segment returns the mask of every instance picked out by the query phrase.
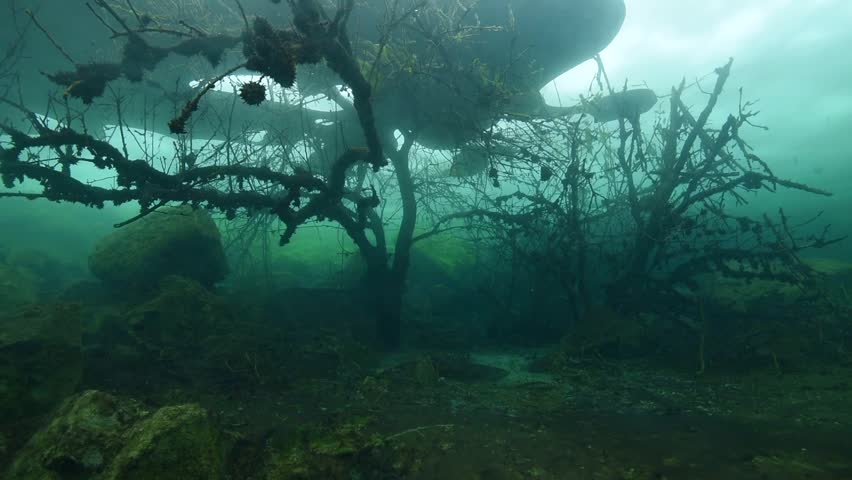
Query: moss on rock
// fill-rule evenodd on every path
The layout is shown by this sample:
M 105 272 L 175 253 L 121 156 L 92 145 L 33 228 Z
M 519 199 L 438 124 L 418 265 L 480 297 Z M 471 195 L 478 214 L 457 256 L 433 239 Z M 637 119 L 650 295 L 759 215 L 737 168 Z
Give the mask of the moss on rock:
M 219 230 L 207 211 L 184 206 L 159 210 L 114 232 L 101 240 L 89 258 L 89 268 L 95 276 L 115 287 L 150 288 L 157 285 L 159 280 L 169 275 L 179 275 L 194 279 L 209 286 L 223 279 L 228 270 Z
M 149 413 L 139 404 L 131 400 L 121 399 L 99 391 L 90 390 L 67 399 L 57 411 L 49 424 L 34 435 L 18 454 L 8 474 L 10 479 L 25 480 L 93 478 L 106 467 L 107 463 L 121 447 L 124 433 L 135 422 Z
M 213 480 L 222 477 L 222 457 L 220 449 L 218 432 L 211 423 L 205 410 L 196 404 L 163 407 L 149 417 L 136 424 L 129 430 L 126 443 L 116 456 L 102 478 L 106 480 L 140 480 L 145 479 L 172 480 Z
M 210 337 L 221 337 L 227 341 L 220 350 L 240 347 L 235 318 L 226 301 L 194 280 L 185 277 L 169 276 L 160 281 L 158 290 L 148 299 L 139 304 L 103 312 L 96 320 L 97 327 L 88 332 L 88 342 L 95 347 L 87 350 L 91 355 L 86 374 L 94 385 L 111 388 L 121 385 L 125 391 L 136 391 L 135 386 L 145 384 L 147 388 L 177 379 L 182 382 L 203 381 L 204 376 L 226 367 L 219 351 L 212 351 L 207 341 Z M 246 352 L 241 350 L 237 353 L 241 356 Z
M 211 333 L 230 323 L 228 306 L 223 299 L 217 296 L 192 279 L 178 276 L 170 276 L 163 279 L 160 283 L 158 294 L 152 299 L 129 310 L 125 316 L 127 324 L 135 337 L 143 344 L 153 349 L 188 348 L 194 343 L 192 339 L 203 333 Z
M 78 480 L 134 480 L 138 479 L 189 480 L 214 480 L 222 477 L 222 459 L 218 431 L 209 419 L 206 411 L 195 403 L 163 407 L 152 413 L 141 404 L 131 399 L 121 398 L 99 391 L 89 390 L 66 400 L 46 426 L 34 435 L 19 452 L 5 478 L 16 480 Z
M 293 446 L 288 450 L 273 456 L 266 473 L 266 480 L 307 480 L 311 479 L 344 480 L 355 478 L 404 478 L 412 469 L 412 463 L 388 446 L 381 435 L 368 433 L 368 428 L 373 421 L 372 417 L 354 417 L 331 428 L 321 428 L 313 432 L 305 431 L 301 442 Z

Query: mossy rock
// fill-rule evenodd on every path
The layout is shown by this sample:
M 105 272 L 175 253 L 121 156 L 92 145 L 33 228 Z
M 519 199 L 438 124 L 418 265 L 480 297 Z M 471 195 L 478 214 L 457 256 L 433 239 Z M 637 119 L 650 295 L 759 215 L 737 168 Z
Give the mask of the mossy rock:
M 57 411 L 49 424 L 34 435 L 18 454 L 8 474 L 8 478 L 18 480 L 40 480 L 93 478 L 106 467 L 108 462 L 121 449 L 124 434 L 132 424 L 149 413 L 138 402 L 118 398 L 103 392 L 90 390 L 67 399 Z
M 81 315 L 79 306 L 72 304 L 60 304 L 51 306 L 30 306 L 13 314 L 0 317 L 0 419 L 6 420 L 39 415 L 56 406 L 58 402 L 75 391 L 82 375 L 81 328 Z
M 852 263 L 847 262 L 834 259 L 822 258 L 815 258 L 813 259 L 806 259 L 805 263 L 824 276 L 818 284 L 818 286 L 823 292 L 845 300 L 849 299 L 852 294 Z
M 89 268 L 96 277 L 116 288 L 150 288 L 157 285 L 160 279 L 170 275 L 178 275 L 194 279 L 205 285 L 210 286 L 224 278 L 228 270 L 227 263 L 219 231 L 215 223 L 206 211 L 185 206 L 161 209 L 141 219 L 115 231 L 100 241 L 89 258 Z
M 477 260 L 476 251 L 470 242 L 446 234 L 429 238 L 415 244 L 410 253 L 410 264 L 408 280 L 411 284 L 409 291 L 415 291 L 426 288 L 429 292 L 422 295 L 438 295 L 432 303 L 446 300 L 457 300 L 458 292 L 453 298 L 454 286 L 465 284 L 470 275 L 476 273 Z M 366 273 L 366 265 L 361 255 L 351 255 L 343 262 L 338 276 L 340 284 L 344 286 L 358 286 Z
M 775 455 L 756 456 L 751 462 L 754 469 L 760 473 L 761 478 L 782 479 L 787 479 L 822 478 L 826 472 L 823 467 L 805 458 L 805 455 L 797 454 L 779 456 Z
M 387 443 L 385 438 L 377 434 L 368 432 L 372 419 L 368 417 L 355 417 L 332 428 L 321 428 L 316 431 L 303 431 L 302 441 L 285 451 L 273 456 L 267 469 L 265 479 L 270 480 L 349 480 L 355 478 L 404 478 L 416 468 L 416 460 L 406 455 L 407 451 L 394 449 Z
M 218 431 L 214 427 L 204 409 L 195 404 L 162 407 L 151 416 L 139 422 L 128 431 L 126 443 L 116 456 L 102 478 L 106 480 L 140 480 L 147 479 L 170 480 L 214 480 L 222 477 L 223 463 Z
M 769 306 L 780 309 L 793 305 L 801 299 L 803 294 L 802 290 L 793 285 L 777 281 L 756 279 L 748 281 L 734 278 L 727 278 L 720 275 L 709 275 L 702 279 L 703 285 L 699 295 L 709 306 L 721 306 L 734 312 L 744 314 L 760 311 L 765 311 L 765 307 Z
M 231 323 L 231 313 L 225 301 L 191 278 L 176 276 L 169 276 L 161 280 L 157 295 L 148 301 L 132 308 L 125 314 L 126 323 L 135 337 L 143 344 L 157 350 L 171 348 L 190 347 L 200 341 L 200 335 L 213 333 Z
M 380 379 L 392 384 L 404 385 L 406 384 L 426 389 L 434 388 L 444 379 L 467 383 L 482 382 L 497 382 L 506 377 L 510 372 L 502 368 L 475 362 L 467 353 L 437 352 L 430 355 L 422 355 L 410 361 L 405 362 L 382 371 Z
M 594 353 L 616 355 L 629 355 L 633 353 L 641 352 L 649 334 L 640 320 L 631 316 L 622 314 L 604 305 L 592 305 L 568 334 L 563 338 L 561 343 L 564 351 L 570 355 L 581 356 Z
M 377 363 L 376 353 L 350 336 L 330 331 L 326 331 L 315 335 L 312 339 L 302 340 L 300 344 L 294 348 L 288 358 L 288 370 L 295 381 L 300 380 L 322 378 L 338 378 L 342 376 L 359 375 L 364 368 L 369 368 Z
M 476 264 L 476 249 L 473 243 L 450 235 L 440 235 L 418 242 L 412 250 L 412 272 L 420 271 L 422 275 L 441 277 L 451 280 L 461 280 L 465 273 L 475 268 Z
M 463 382 L 496 382 L 506 377 L 509 373 L 508 371 L 493 365 L 487 365 L 475 362 L 468 354 L 462 353 L 441 353 L 433 355 L 432 360 L 435 368 L 441 377 Z
M 490 465 L 477 472 L 473 477 L 474 480 L 521 480 L 525 477 L 520 473 L 515 471 L 509 466 L 494 464 L 495 465 Z
M 161 280 L 159 289 L 153 297 L 144 302 L 121 311 L 108 313 L 100 321 L 100 328 L 90 333 L 89 340 L 92 344 L 107 346 L 106 351 L 101 347 L 101 353 L 106 356 L 108 363 L 104 364 L 102 357 L 94 359 L 99 363 L 89 366 L 87 374 L 99 375 L 102 380 L 123 378 L 127 372 L 138 379 L 146 378 L 154 382 L 165 381 L 177 375 L 186 379 L 198 379 L 213 366 L 224 368 L 224 363 L 210 364 L 211 357 L 220 356 L 220 351 L 208 351 L 206 342 L 209 337 L 227 335 L 235 329 L 234 317 L 226 301 L 192 279 L 175 276 L 169 276 Z M 245 350 L 238 355 L 245 355 Z
M 140 403 L 130 399 L 121 398 L 99 391 L 89 390 L 66 400 L 57 411 L 50 423 L 34 435 L 18 454 L 5 478 L 16 480 L 133 480 L 141 479 L 184 480 L 214 480 L 222 477 L 222 454 L 218 430 L 213 426 L 205 410 L 196 404 L 188 404 L 163 407 L 152 413 Z
M 852 283 L 852 263 L 838 259 L 826 258 L 809 258 L 804 260 L 804 263 L 819 272 L 836 278 L 841 278 Z
M 765 314 L 769 312 L 784 312 L 798 303 L 812 296 L 837 295 L 844 298 L 852 288 L 852 264 L 839 260 L 822 258 L 804 259 L 805 264 L 819 274 L 816 283 L 807 288 L 803 289 L 798 286 L 778 281 L 761 279 L 746 280 L 725 277 L 720 274 L 706 274 L 700 280 L 702 286 L 700 295 L 708 304 L 722 306 L 742 314 Z
M 16 272 L 22 277 L 28 281 L 28 287 L 35 290 L 39 297 L 54 295 L 74 282 L 85 276 L 85 272 L 79 265 L 58 259 L 54 255 L 58 252 L 50 252 L 25 248 L 12 251 L 5 257 L 5 265 Z
M 440 381 L 440 375 L 433 359 L 429 356 L 423 356 L 414 362 L 412 377 L 417 384 L 423 387 L 434 387 Z
M 450 321 L 458 316 L 458 304 L 474 302 L 477 297 L 470 286 L 478 283 L 473 278 L 481 272 L 477 267 L 477 255 L 472 243 L 449 235 L 439 235 L 416 243 L 411 252 L 410 268 L 407 279 L 408 285 L 404 296 L 406 313 L 410 318 L 433 325 L 437 322 Z M 468 316 L 464 315 L 465 322 L 470 325 Z M 469 332 L 463 332 L 464 337 L 469 336 Z

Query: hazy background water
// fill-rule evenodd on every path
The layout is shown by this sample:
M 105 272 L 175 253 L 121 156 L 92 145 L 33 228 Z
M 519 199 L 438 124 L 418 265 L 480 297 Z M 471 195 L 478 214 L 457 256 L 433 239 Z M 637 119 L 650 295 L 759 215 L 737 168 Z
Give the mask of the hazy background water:
M 748 207 L 757 213 L 775 212 L 780 205 L 789 214 L 802 218 L 825 210 L 823 221 L 833 224 L 836 233 L 852 233 L 852 133 L 852 57 L 849 52 L 852 41 L 852 2 L 844 0 L 714 0 L 704 1 L 654 0 L 625 0 L 627 11 L 625 23 L 615 40 L 601 54 L 613 85 L 646 84 L 659 95 L 664 95 L 683 78 L 689 83 L 706 76 L 702 83 L 705 91 L 712 88 L 716 76 L 707 76 L 733 56 L 734 64 L 725 95 L 716 110 L 717 117 L 737 112 L 737 89 L 742 88 L 744 99 L 758 101 L 756 122 L 769 127 L 768 131 L 752 129 L 742 134 L 780 176 L 831 191 L 835 195 L 829 198 L 782 190 L 773 195 L 762 194 Z M 542 90 L 549 104 L 571 103 L 588 88 L 596 67 L 592 60 L 564 74 Z M 818 253 L 852 258 L 852 246 L 845 242 Z M 699 91 L 693 87 L 690 97 L 698 108 L 702 105 Z

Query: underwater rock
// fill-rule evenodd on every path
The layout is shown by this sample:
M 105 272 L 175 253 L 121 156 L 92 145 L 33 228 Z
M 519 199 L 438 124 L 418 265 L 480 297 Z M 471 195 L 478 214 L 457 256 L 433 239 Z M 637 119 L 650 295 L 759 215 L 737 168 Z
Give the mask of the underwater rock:
M 351 328 L 348 322 L 354 316 L 352 303 L 342 301 L 348 298 L 327 290 L 318 291 L 306 289 L 276 291 L 268 306 L 260 300 L 219 296 L 192 279 L 176 276 L 163 278 L 158 290 L 148 299 L 130 306 L 119 304 L 96 312 L 86 331 L 86 381 L 89 386 L 135 392 L 142 388 L 165 387 L 172 383 L 229 389 L 240 388 L 279 388 L 301 379 L 332 378 L 342 374 L 359 372 L 375 362 L 375 354 L 346 332 Z
M 778 281 L 761 279 L 748 280 L 724 277 L 720 274 L 710 273 L 699 277 L 700 287 L 698 294 L 707 304 L 728 309 L 734 313 L 743 315 L 752 314 L 767 314 L 767 308 L 772 308 L 780 312 L 791 308 L 801 299 L 803 294 L 802 290 L 793 285 Z
M 102 478 L 106 480 L 124 480 L 147 479 L 172 480 L 199 479 L 212 480 L 222 477 L 222 457 L 220 449 L 218 432 L 212 424 L 205 409 L 195 404 L 162 407 L 151 416 L 139 422 L 129 430 L 126 443 L 116 456 Z
M 830 296 L 842 301 L 848 294 L 847 286 L 852 282 L 852 264 L 844 261 L 822 258 L 804 259 L 804 264 L 817 273 L 816 282 L 812 285 L 799 286 L 777 280 L 759 279 L 746 279 L 726 277 L 720 273 L 708 273 L 699 278 L 699 288 L 698 293 L 707 303 L 731 309 L 734 313 L 764 316 L 771 310 L 773 314 L 782 315 L 796 308 L 796 305 L 815 296 L 825 297 Z M 732 262 L 729 267 L 735 270 L 742 269 L 748 271 L 750 267 Z
M 480 276 L 483 271 L 478 262 L 476 247 L 473 243 L 450 235 L 440 235 L 417 242 L 411 253 L 408 281 L 404 297 L 403 312 L 409 323 L 407 341 L 421 348 L 451 349 L 465 349 L 483 337 L 485 322 L 476 321 L 477 315 L 487 315 L 487 309 L 494 304 L 482 296 L 475 286 L 483 284 Z M 458 310 L 460 304 L 469 305 L 468 309 Z
M 89 258 L 89 268 L 96 277 L 114 287 L 150 288 L 157 285 L 159 280 L 169 275 L 179 275 L 194 279 L 207 286 L 211 286 L 224 278 L 228 270 L 227 263 L 219 231 L 208 212 L 186 206 L 161 209 L 139 220 L 117 230 L 101 240 Z
M 92 368 L 106 368 L 98 374 L 110 379 L 127 372 L 133 377 L 163 378 L 165 372 L 192 379 L 208 368 L 208 356 L 212 354 L 203 348 L 203 343 L 207 337 L 228 329 L 232 322 L 231 313 L 225 301 L 193 279 L 176 276 L 162 278 L 157 295 L 145 302 L 131 307 L 116 317 L 102 319 L 101 329 L 91 335 L 91 341 L 108 347 L 103 352 L 107 357 L 96 363 Z
M 42 251 L 27 249 L 19 249 L 6 252 L 0 250 L 0 314 L 14 312 L 25 305 L 56 300 L 60 291 L 67 286 L 75 279 L 81 277 L 82 270 L 70 264 L 61 261 Z
M 650 333 L 645 330 L 643 322 L 631 316 L 622 314 L 605 305 L 591 305 L 569 334 L 561 340 L 562 349 L 568 354 L 582 357 L 587 354 L 605 354 L 613 356 L 628 356 L 641 352 L 643 347 L 649 339 Z
M 453 380 L 464 382 L 495 382 L 507 376 L 509 372 L 499 367 L 477 363 L 468 354 L 462 353 L 442 353 L 433 356 L 432 360 L 440 376 Z
M 82 266 L 63 261 L 53 256 L 51 252 L 32 249 L 19 249 L 9 253 L 5 260 L 6 266 L 18 272 L 21 276 L 30 281 L 40 299 L 54 295 L 76 280 L 85 276 Z
M 377 479 L 406 478 L 417 470 L 425 453 L 409 448 L 401 448 L 390 441 L 393 437 L 384 437 L 376 433 L 371 433 L 370 426 L 374 419 L 367 417 L 355 417 L 336 425 L 327 425 L 312 431 L 304 430 L 302 440 L 287 451 L 278 452 L 272 456 L 265 475 L 266 480 L 307 480 L 314 479 L 337 480 L 348 480 L 356 478 Z
M 363 344 L 368 344 L 374 340 L 374 318 L 368 304 L 364 298 L 364 292 L 353 288 L 276 288 L 260 296 L 250 297 L 251 293 L 240 293 L 241 298 L 253 298 L 253 302 L 262 307 L 262 312 L 272 312 L 275 324 L 287 330 L 288 336 L 291 340 L 297 340 L 312 350 L 317 350 L 307 345 L 317 340 L 317 331 L 331 332 L 342 340 L 348 342 L 352 341 Z M 318 350 L 326 350 L 324 346 Z
M 201 334 L 214 332 L 223 325 L 229 323 L 230 314 L 226 302 L 193 279 L 179 276 L 168 276 L 159 281 L 159 289 L 156 296 L 150 300 L 132 308 L 125 316 L 126 322 L 133 334 L 141 343 L 157 349 L 169 347 L 192 346 L 193 338 Z
M 41 414 L 53 407 L 61 400 L 75 391 L 82 375 L 81 330 L 80 307 L 71 303 L 50 306 L 30 306 L 16 313 L 0 317 L 0 421 L 23 418 Z
M 430 355 L 424 355 L 412 360 L 401 363 L 383 372 L 383 379 L 391 379 L 400 382 L 409 382 L 421 387 L 434 387 L 443 379 L 467 383 L 480 382 L 496 382 L 510 374 L 507 370 L 497 367 L 474 362 L 470 355 L 463 353 L 437 352 Z
M 760 474 L 761 478 L 821 478 L 826 472 L 823 466 L 819 465 L 807 456 L 801 453 L 785 454 L 783 453 L 779 455 L 761 455 L 754 457 L 751 461 L 754 470 Z
M 672 340 L 665 336 L 667 329 L 660 327 L 656 329 L 649 327 L 654 324 L 663 325 L 662 320 L 654 316 L 646 315 L 635 316 L 622 314 L 603 304 L 591 305 L 582 316 L 561 339 L 558 348 L 532 359 L 527 368 L 528 372 L 536 374 L 558 374 L 586 358 L 594 357 L 598 358 L 619 359 L 642 357 L 651 347 Z M 688 345 L 690 356 L 695 352 L 694 339 L 690 336 L 686 342 L 681 338 L 677 338 L 677 342 Z M 659 347 L 652 351 L 659 354 Z
M 830 259 L 811 258 L 804 260 L 805 265 L 816 273 L 811 281 L 800 286 L 775 280 L 728 278 L 719 273 L 710 273 L 702 276 L 697 294 L 702 303 L 702 310 L 693 316 L 695 335 L 700 334 L 700 325 L 706 322 L 709 326 L 705 350 L 717 367 L 741 368 L 745 366 L 757 368 L 770 368 L 778 372 L 806 367 L 819 359 L 830 362 L 844 361 L 847 356 L 841 341 L 834 340 L 845 338 L 852 312 L 847 286 L 852 278 L 852 263 Z M 732 265 L 747 270 L 748 266 Z
M 105 480 L 126 479 L 221 479 L 222 465 L 218 433 L 210 421 L 205 410 L 194 404 L 162 407 L 153 414 L 137 401 L 118 397 L 95 390 L 89 390 L 66 400 L 48 425 L 34 435 L 18 454 L 5 478 L 18 480 L 89 479 Z
M 424 356 L 415 361 L 413 369 L 414 369 L 412 376 L 415 382 L 422 387 L 431 387 L 437 384 L 440 379 L 439 373 L 431 357 L 427 356 Z
M 37 279 L 32 275 L 14 268 L 6 264 L 0 263 L 0 313 L 4 313 L 11 312 L 24 305 L 37 302 L 38 296 Z
M 65 400 L 48 425 L 34 435 L 18 454 L 9 472 L 9 479 L 37 479 L 90 478 L 100 472 L 121 447 L 124 433 L 134 422 L 148 414 L 140 404 L 131 400 L 121 399 L 99 391 L 90 390 Z
M 490 465 L 477 473 L 475 477 L 476 480 L 519 480 L 524 478 L 520 473 L 512 471 L 510 468 L 502 465 Z

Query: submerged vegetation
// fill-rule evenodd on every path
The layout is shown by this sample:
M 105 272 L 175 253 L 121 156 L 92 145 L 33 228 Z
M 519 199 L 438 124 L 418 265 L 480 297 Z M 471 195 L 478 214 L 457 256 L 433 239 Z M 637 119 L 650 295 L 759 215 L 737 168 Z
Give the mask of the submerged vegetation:
M 105 37 L 98 52 L 52 25 L 71 5 L 30 11 L 12 4 L 14 38 L 0 62 L 0 206 L 23 200 L 79 204 L 121 214 L 114 231 L 93 244 L 84 276 L 59 254 L 0 248 L 0 467 L 12 478 L 206 478 L 251 479 L 452 478 L 467 479 L 562 478 L 839 478 L 852 472 L 842 448 L 851 431 L 852 311 L 850 263 L 815 256 L 846 238 L 814 218 L 797 218 L 781 208 L 764 214 L 747 207 L 754 198 L 786 191 L 829 198 L 832 192 L 778 174 L 749 142 L 751 132 L 762 131 L 754 104 L 740 90 L 735 112 L 719 112 L 737 70 L 733 58 L 694 85 L 682 81 L 665 95 L 611 83 L 599 54 L 625 20 L 622 1 L 369 2 L 308 0 L 230 3 L 95 0 L 84 13 Z M 589 93 L 574 107 L 549 107 L 538 90 L 557 75 L 590 58 L 598 65 Z M 55 61 L 73 63 L 73 70 L 47 64 L 38 77 L 24 78 L 25 43 L 45 38 Z M 577 42 L 561 46 L 563 29 L 571 27 Z

